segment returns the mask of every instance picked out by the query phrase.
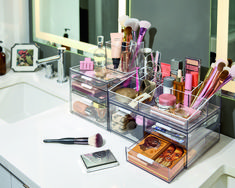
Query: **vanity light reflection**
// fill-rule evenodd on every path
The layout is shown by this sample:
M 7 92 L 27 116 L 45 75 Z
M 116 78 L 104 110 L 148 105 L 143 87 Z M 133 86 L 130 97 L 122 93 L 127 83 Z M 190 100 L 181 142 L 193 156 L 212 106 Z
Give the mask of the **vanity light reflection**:
M 48 41 L 52 43 L 59 44 L 64 46 L 68 46 L 72 48 L 83 52 L 92 53 L 93 50 L 96 45 L 91 44 L 84 42 L 68 38 L 64 38 L 63 36 L 60 36 L 43 31 L 42 30 L 40 27 L 40 2 L 42 1 L 38 0 L 34 0 L 33 2 L 33 6 L 34 12 L 33 10 L 34 18 L 33 24 L 34 28 L 33 34 L 34 38 L 34 41 L 38 42 L 45 43 L 45 41 Z M 128 0 L 119 0 L 118 3 L 118 17 L 121 15 L 125 15 L 126 13 L 126 1 Z M 119 25 L 118 26 L 120 32 L 121 30 L 121 29 Z M 118 22 L 117 20 L 113 21 L 118 23 Z

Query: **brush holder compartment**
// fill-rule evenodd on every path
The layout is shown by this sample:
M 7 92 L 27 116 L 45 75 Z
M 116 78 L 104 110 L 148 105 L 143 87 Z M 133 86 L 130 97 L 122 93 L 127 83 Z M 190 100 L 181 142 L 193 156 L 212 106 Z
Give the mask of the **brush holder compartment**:
M 136 67 L 140 68 L 144 67 L 144 59 L 141 58 L 142 50 L 144 47 L 144 42 L 141 42 L 139 46 L 138 47 L 137 43 L 132 41 L 128 43 L 129 42 L 122 42 L 122 44 L 114 43 L 110 42 L 112 41 L 108 41 L 105 43 L 106 59 L 106 66 L 112 69 L 116 69 L 121 72 L 130 72 L 135 71 Z

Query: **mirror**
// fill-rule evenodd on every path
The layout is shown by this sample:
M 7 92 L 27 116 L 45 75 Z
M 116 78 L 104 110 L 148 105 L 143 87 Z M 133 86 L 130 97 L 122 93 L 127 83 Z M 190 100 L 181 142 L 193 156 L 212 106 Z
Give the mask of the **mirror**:
M 68 50 L 76 51 L 78 50 L 88 52 L 97 44 L 96 36 L 102 35 L 105 37 L 105 41 L 110 40 L 110 36 L 109 36 L 111 32 L 117 32 L 120 30 L 118 20 L 118 16 L 126 14 L 126 8 L 127 0 L 69 0 L 69 4 L 67 0 L 33 0 L 33 13 L 34 17 L 33 24 L 33 40 L 37 42 L 56 46 L 61 45 L 67 47 Z
M 235 1 L 233 0 L 229 0 L 229 16 L 228 23 L 229 21 L 228 26 L 228 58 L 231 58 L 235 63 L 235 52 L 234 54 L 235 48 Z

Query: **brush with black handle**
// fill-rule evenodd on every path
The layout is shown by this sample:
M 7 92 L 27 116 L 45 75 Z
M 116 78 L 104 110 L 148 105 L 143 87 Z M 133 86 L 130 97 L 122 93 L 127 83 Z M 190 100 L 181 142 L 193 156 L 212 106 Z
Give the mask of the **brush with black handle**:
M 87 145 L 91 145 L 97 147 L 101 147 L 103 144 L 103 140 L 102 136 L 98 133 L 90 137 L 71 138 L 67 138 L 53 139 L 46 139 L 42 141 L 45 143 L 53 143 L 70 144 Z

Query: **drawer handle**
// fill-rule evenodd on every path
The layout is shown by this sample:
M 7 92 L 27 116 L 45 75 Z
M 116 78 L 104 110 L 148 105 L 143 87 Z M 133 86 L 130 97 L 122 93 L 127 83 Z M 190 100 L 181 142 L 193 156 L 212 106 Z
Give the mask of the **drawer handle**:
M 91 90 L 93 87 L 83 83 L 80 85 L 83 87 Z

